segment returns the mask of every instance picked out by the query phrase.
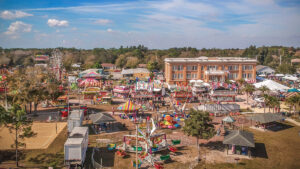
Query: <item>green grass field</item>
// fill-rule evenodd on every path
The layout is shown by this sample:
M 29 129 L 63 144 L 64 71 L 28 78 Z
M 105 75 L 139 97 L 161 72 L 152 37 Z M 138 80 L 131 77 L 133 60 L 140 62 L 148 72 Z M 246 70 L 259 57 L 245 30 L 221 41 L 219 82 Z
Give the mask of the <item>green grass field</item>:
M 200 169 L 204 168 L 209 169 L 227 169 L 231 168 L 244 169 L 258 169 L 262 168 L 267 169 L 295 169 L 300 168 L 300 138 L 299 134 L 300 128 L 299 126 L 292 126 L 292 127 L 280 131 L 274 132 L 262 132 L 251 129 L 245 129 L 254 133 L 256 145 L 258 146 L 256 151 L 259 157 L 255 157 L 250 160 L 242 160 L 237 164 L 222 163 L 216 164 L 205 164 L 201 163 L 195 168 Z M 45 168 L 49 166 L 53 166 L 56 168 L 63 168 L 63 161 L 64 157 L 63 152 L 63 146 L 66 139 L 66 128 L 47 149 L 43 150 L 32 150 L 22 151 L 22 156 L 20 164 L 25 168 Z M 114 164 L 111 168 L 133 168 L 130 164 L 132 158 L 124 159 L 117 159 L 120 157 L 115 157 Z M 15 166 L 13 156 L 14 152 L 13 151 L 9 152 L 0 152 L 0 153 L 6 153 L 12 157 L 5 157 L 0 166 L 6 168 Z M 190 165 L 186 164 L 182 164 L 175 161 L 164 165 L 165 168 L 186 168 Z M 193 146 L 188 149 L 194 148 Z
M 200 169 L 200 168 L 213 169 L 227 169 L 231 168 L 242 169 L 261 169 L 259 168 L 268 169 L 295 169 L 300 168 L 300 137 L 299 133 L 300 131 L 300 127 L 293 126 L 293 127 L 283 130 L 275 132 L 263 132 L 257 131 L 253 129 L 245 129 L 252 132 L 253 132 L 255 137 L 255 141 L 258 146 L 256 151 L 258 151 L 261 157 L 255 157 L 250 160 L 242 160 L 237 164 L 219 164 L 199 165 L 195 168 Z M 284 123 L 290 125 L 292 124 L 288 123 Z

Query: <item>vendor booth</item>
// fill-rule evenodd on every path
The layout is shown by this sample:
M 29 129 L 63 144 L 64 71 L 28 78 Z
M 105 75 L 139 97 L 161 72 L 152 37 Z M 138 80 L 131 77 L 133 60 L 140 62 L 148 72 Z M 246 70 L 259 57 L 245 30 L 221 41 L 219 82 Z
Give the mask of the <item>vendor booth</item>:
M 88 87 L 90 88 L 86 88 L 82 93 L 84 94 L 84 99 L 93 99 L 95 95 L 99 94 L 100 90 L 101 91 L 99 87 Z
M 126 98 L 128 97 L 130 92 L 130 88 L 127 86 L 118 86 L 114 87 L 113 91 L 113 95 L 117 97 Z

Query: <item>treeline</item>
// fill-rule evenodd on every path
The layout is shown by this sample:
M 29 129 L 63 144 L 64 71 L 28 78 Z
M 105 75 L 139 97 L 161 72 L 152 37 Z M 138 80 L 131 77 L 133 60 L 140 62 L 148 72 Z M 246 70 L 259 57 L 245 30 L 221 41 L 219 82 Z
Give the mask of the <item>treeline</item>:
M 291 59 L 300 58 L 300 48 L 277 46 L 266 47 L 266 46 L 261 47 L 251 46 L 245 49 L 231 48 L 233 49 L 220 49 L 214 48 L 208 49 L 204 48 L 200 49 L 190 47 L 163 49 L 165 50 L 149 49 L 143 45 L 135 46 L 105 49 L 103 48 L 86 49 L 66 48 L 61 47 L 57 48 L 63 53 L 63 64 L 67 67 L 74 63 L 81 63 L 84 68 L 98 67 L 102 63 L 114 63 L 120 68 L 133 68 L 138 66 L 138 64 L 146 64 L 150 62 L 157 62 L 158 68 L 163 70 L 164 64 L 164 59 L 170 57 L 197 57 L 201 56 L 214 57 L 244 57 L 257 58 L 259 63 L 260 64 L 267 65 L 279 70 L 280 56 L 281 56 L 281 64 L 293 71 L 297 68 L 289 66 Z M 6 49 L 0 48 L 0 64 L 5 64 L 10 66 L 23 65 L 27 66 L 34 64 L 33 56 L 39 54 L 45 54 L 50 55 L 53 50 L 52 48 L 38 49 L 34 48 L 30 49 L 24 49 L 18 48 Z

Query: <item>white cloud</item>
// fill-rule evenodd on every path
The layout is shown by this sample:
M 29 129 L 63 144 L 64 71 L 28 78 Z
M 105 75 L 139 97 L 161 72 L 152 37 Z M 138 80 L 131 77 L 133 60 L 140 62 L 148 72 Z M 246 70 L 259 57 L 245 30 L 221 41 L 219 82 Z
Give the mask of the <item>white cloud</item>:
M 110 27 L 109 29 L 108 27 L 107 32 L 113 32 L 113 31 Z
M 32 28 L 32 25 L 28 24 L 25 23 L 20 21 L 16 21 L 16 22 L 11 23 L 6 32 L 4 33 L 7 35 L 11 35 L 11 37 L 16 38 L 19 33 L 26 32 L 31 32 Z
M 30 16 L 34 16 L 33 15 L 25 12 L 19 11 L 15 11 L 13 12 L 6 10 L 2 12 L 1 11 L 0 17 L 3 19 L 14 19 L 26 17 Z
M 96 24 L 105 25 L 112 23 L 112 21 L 108 19 L 99 19 L 95 21 Z
M 65 27 L 69 25 L 69 22 L 65 20 L 60 20 L 52 19 L 48 19 L 48 20 L 47 24 L 51 27 Z

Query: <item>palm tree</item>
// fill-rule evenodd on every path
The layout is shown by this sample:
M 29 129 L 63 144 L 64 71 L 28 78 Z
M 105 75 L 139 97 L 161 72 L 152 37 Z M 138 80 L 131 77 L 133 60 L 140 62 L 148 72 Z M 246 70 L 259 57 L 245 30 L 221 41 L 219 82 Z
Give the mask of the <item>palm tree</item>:
M 240 93 L 240 88 L 245 84 L 245 80 L 243 78 L 238 80 L 237 79 L 238 87 L 238 93 Z
M 292 96 L 286 99 L 285 102 L 288 106 L 289 104 L 289 113 L 291 113 L 291 109 L 293 108 L 294 115 L 296 112 L 296 107 L 299 106 L 300 106 L 300 94 L 298 94 L 293 96 Z
M 208 139 L 214 136 L 215 135 L 215 131 L 214 126 L 211 122 L 212 122 L 212 120 L 209 116 L 209 114 L 208 112 L 198 111 L 192 109 L 191 114 L 190 112 L 191 117 L 186 120 L 185 121 L 185 125 L 183 128 L 184 133 L 185 133 L 190 136 L 193 136 L 197 138 L 197 143 L 198 155 L 197 159 L 198 163 L 200 159 L 200 154 L 199 139 Z
M 245 91 L 247 95 L 247 105 L 248 103 L 248 98 L 249 94 L 255 91 L 255 90 L 254 86 L 250 84 L 246 84 L 243 89 L 244 93 Z
M 269 107 L 269 111 L 270 113 L 270 109 L 273 108 L 273 113 L 275 112 L 275 108 L 279 107 L 280 105 L 280 103 L 278 99 L 276 98 L 278 97 L 268 95 L 264 95 L 265 100 L 265 104 Z
M 270 90 L 268 87 L 264 86 L 260 87 L 259 89 L 263 94 L 264 96 L 266 93 L 267 92 Z M 266 105 L 264 101 L 264 103 L 264 114 L 265 112 Z
M 263 86 L 258 89 L 264 94 L 267 94 L 265 93 L 271 90 L 267 87 L 267 86 Z

